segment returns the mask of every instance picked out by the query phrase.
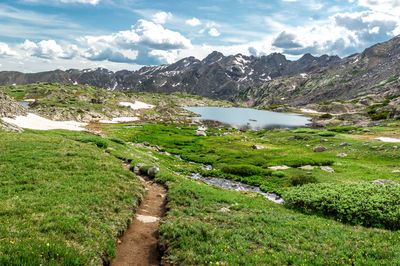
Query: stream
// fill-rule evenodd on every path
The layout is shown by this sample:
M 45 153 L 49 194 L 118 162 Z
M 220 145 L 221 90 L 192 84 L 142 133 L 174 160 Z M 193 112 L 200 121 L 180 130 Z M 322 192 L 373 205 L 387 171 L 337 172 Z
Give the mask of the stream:
M 283 199 L 279 196 L 275 194 L 271 193 L 266 193 L 262 191 L 259 187 L 249 185 L 239 182 L 226 179 L 219 178 L 213 177 L 204 177 L 201 175 L 197 173 L 190 175 L 189 177 L 193 179 L 200 180 L 210 185 L 218 186 L 218 187 L 229 190 L 238 191 L 244 191 L 255 192 L 262 195 L 268 199 L 269 200 L 274 202 L 278 204 L 284 204 L 284 203 Z

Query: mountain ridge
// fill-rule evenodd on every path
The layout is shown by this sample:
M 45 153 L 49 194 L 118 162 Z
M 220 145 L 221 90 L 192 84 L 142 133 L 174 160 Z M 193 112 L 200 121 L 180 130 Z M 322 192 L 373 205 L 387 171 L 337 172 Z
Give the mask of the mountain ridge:
M 191 57 L 184 58 L 172 64 L 157 66 L 145 66 L 136 71 L 123 70 L 114 72 L 103 68 L 78 70 L 73 68 L 65 71 L 58 70 L 35 73 L 24 73 L 12 71 L 6 71 L 0 72 L 0 85 L 23 85 L 38 82 L 54 82 L 66 84 L 87 84 L 105 89 L 138 92 L 160 92 L 165 93 L 182 92 L 219 99 L 229 99 L 245 88 L 258 85 L 277 77 L 304 72 L 329 64 L 340 59 L 339 57 L 324 55 L 318 58 L 308 54 L 295 61 L 287 60 L 284 55 L 277 53 L 259 57 L 251 56 L 245 56 L 241 54 L 226 56 L 219 52 L 215 51 L 202 60 Z

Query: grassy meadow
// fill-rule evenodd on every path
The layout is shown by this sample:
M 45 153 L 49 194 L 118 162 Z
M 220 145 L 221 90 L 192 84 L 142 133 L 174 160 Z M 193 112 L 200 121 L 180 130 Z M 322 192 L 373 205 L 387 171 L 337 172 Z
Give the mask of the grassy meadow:
M 77 141 L 83 133 L 73 133 L 65 131 L 43 132 L 29 131 L 21 134 L 9 133 L 0 133 L 0 265 L 100 265 L 114 256 L 116 237 L 126 228 L 133 215 L 144 192 L 143 186 L 135 175 L 123 169 L 119 160 L 104 153 L 104 149 Z
M 123 125 L 97 125 L 96 129 L 105 133 L 104 138 L 81 132 L 57 131 L 44 132 L 27 130 L 22 134 L 0 132 L 0 265 L 100 265 L 114 257 L 116 239 L 127 226 L 144 192 L 143 187 L 134 174 L 122 168 L 122 161 L 157 166 L 162 170 L 155 179 L 168 187 L 168 211 L 160 226 L 160 241 L 164 250 L 163 262 L 167 264 L 188 265 L 330 265 L 334 264 L 357 265 L 395 265 L 400 263 L 400 231 L 395 227 L 386 228 L 376 223 L 363 223 L 359 220 L 349 221 L 319 208 L 325 203 L 314 197 L 325 184 L 346 187 L 379 179 L 388 179 L 400 183 L 400 173 L 392 173 L 399 168 L 399 154 L 394 144 L 372 141 L 375 136 L 396 136 L 400 131 L 397 121 L 385 127 L 371 128 L 371 132 L 358 131 L 352 134 L 340 128 L 333 128 L 328 131 L 310 130 L 297 130 L 239 131 L 232 129 L 209 129 L 206 136 L 196 136 L 196 127 L 155 124 Z M 283 206 L 273 203 L 254 193 L 227 191 L 186 177 L 193 173 L 227 178 L 258 186 L 265 191 L 288 195 L 295 199 L 304 192 L 308 196 L 296 206 Z M 307 165 L 326 166 L 335 169 L 332 174 L 321 169 L 301 170 L 296 167 Z M 399 201 L 391 197 L 391 217 L 398 215 Z M 354 207 L 347 201 L 340 201 L 331 208 L 338 210 Z M 292 168 L 274 172 L 267 168 L 284 164 Z M 299 187 L 295 181 L 306 177 L 313 183 Z M 318 154 L 313 151 L 316 146 L 325 146 L 327 150 Z M 212 164 L 213 170 L 206 171 L 203 164 Z M 348 157 L 338 158 L 337 153 L 346 153 Z M 263 145 L 263 149 L 253 149 L 252 145 Z M 378 190 L 375 199 L 383 198 Z M 174 157 L 179 154 L 183 160 Z

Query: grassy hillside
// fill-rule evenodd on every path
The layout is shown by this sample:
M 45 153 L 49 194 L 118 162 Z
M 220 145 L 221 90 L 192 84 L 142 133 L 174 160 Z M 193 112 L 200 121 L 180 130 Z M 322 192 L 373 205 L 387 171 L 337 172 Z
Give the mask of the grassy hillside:
M 62 131 L 46 133 L 32 131 L 24 134 L 0 133 L 0 265 L 38 265 L 43 264 L 82 265 L 94 264 L 98 265 L 114 256 L 116 238 L 127 226 L 144 192 L 142 185 L 134 175 L 122 168 L 121 161 L 105 154 L 104 150 L 92 145 L 76 141 L 78 134 Z

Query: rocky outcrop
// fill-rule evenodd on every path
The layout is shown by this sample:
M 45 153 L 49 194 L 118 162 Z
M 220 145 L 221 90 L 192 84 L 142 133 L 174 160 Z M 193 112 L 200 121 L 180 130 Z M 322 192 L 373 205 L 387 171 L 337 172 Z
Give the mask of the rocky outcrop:
M 22 115 L 26 115 L 27 111 L 23 106 L 18 103 L 13 99 L 7 95 L 0 91 L 0 118 L 3 117 L 13 117 Z

